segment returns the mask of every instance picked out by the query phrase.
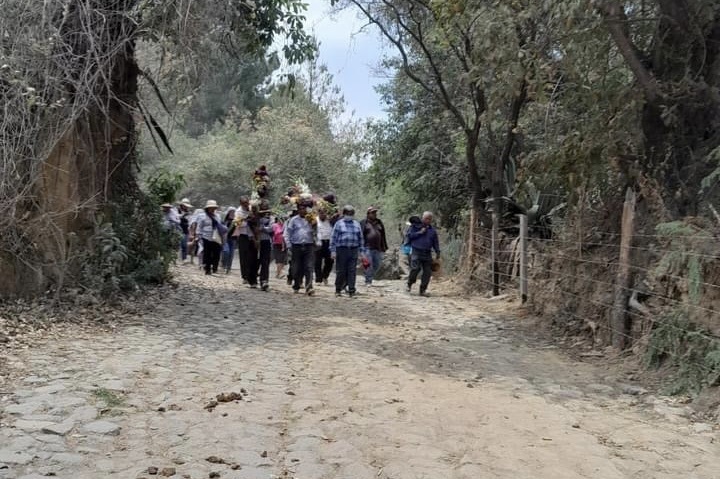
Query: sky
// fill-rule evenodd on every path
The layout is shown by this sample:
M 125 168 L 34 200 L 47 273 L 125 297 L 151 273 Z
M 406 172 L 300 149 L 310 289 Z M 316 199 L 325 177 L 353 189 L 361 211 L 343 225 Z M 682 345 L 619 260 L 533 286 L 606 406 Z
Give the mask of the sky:
M 308 7 L 306 14 L 308 31 L 313 33 L 320 43 L 319 54 L 319 63 L 326 65 L 336 84 L 341 90 L 347 104 L 348 113 L 354 112 L 355 118 L 365 119 L 386 117 L 380 97 L 372 87 L 385 82 L 377 67 L 382 57 L 383 46 L 378 31 L 372 26 L 367 26 L 367 21 L 358 17 L 357 12 L 349 9 L 334 14 L 329 6 L 330 0 L 306 0 Z

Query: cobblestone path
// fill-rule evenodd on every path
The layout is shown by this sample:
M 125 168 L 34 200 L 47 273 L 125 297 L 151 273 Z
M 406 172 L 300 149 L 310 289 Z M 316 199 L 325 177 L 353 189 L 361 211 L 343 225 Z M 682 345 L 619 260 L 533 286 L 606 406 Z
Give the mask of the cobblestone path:
M 717 425 L 691 422 L 688 409 L 615 380 L 593 365 L 572 362 L 547 345 L 525 339 L 514 327 L 517 321 L 494 318 L 485 300 L 438 295 L 428 299 L 405 294 L 401 282 L 385 282 L 356 298 L 334 298 L 332 287 L 319 286 L 315 297 L 296 295 L 281 281 L 273 281 L 270 292 L 247 289 L 234 275 L 205 277 L 192 267 L 177 268 L 178 286 L 145 313 L 111 331 L 81 334 L 70 327 L 62 337 L 14 354 L 8 361 L 16 379 L 0 397 L 0 478 L 148 478 L 155 477 L 264 479 L 275 478 L 322 479 L 567 478 L 720 478 L 720 451 Z

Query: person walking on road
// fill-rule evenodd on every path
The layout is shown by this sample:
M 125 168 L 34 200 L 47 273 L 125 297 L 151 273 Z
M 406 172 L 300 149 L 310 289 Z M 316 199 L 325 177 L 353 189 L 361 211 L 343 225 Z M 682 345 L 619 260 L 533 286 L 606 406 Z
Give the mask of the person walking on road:
M 366 218 L 360 222 L 364 239 L 366 264 L 365 273 L 365 286 L 371 286 L 374 277 L 382 263 L 385 252 L 388 248 L 386 237 L 385 227 L 382 221 L 377 216 L 378 208 L 371 206 L 367 210 Z
M 331 256 L 330 247 L 330 242 L 333 226 L 332 226 L 325 210 L 321 209 L 318 214 L 317 229 L 317 234 L 315 258 L 315 280 L 316 284 L 322 284 L 327 285 L 329 276 L 332 270 L 334 261 Z
M 230 207 L 226 212 L 223 219 L 223 223 L 228 229 L 227 237 L 222 249 L 221 264 L 226 274 L 229 274 L 230 270 L 231 270 L 235 252 L 236 237 L 232 236 L 235 228 L 234 223 L 236 208 Z
M 271 211 L 269 209 L 259 210 L 258 228 L 259 232 L 259 269 L 260 287 L 262 291 L 267 291 L 269 287 L 269 272 L 272 252 L 273 224 L 270 215 Z
M 422 216 L 422 222 L 418 225 L 412 225 L 407 235 L 412 249 L 411 252 L 410 271 L 406 288 L 406 292 L 411 292 L 412 286 L 416 282 L 418 274 L 422 271 L 419 293 L 422 296 L 429 296 L 427 290 L 430 280 L 432 272 L 432 252 L 436 252 L 436 259 L 440 258 L 439 238 L 436 229 L 432 226 L 433 214 L 427 210 Z
M 297 214 L 288 221 L 285 226 L 284 236 L 285 244 L 289 246 L 291 257 L 291 270 L 293 283 L 292 287 L 295 293 L 299 292 L 302 286 L 304 278 L 304 285 L 306 294 L 310 296 L 314 295 L 313 280 L 315 239 L 314 241 L 314 226 L 306 219 L 307 207 L 306 203 L 300 202 L 297 206 Z
M 347 289 L 348 295 L 353 298 L 356 294 L 356 283 L 357 263 L 359 251 L 363 249 L 364 245 L 364 239 L 360 223 L 354 219 L 355 209 L 350 205 L 346 205 L 342 211 L 342 218 L 337 221 L 333 228 L 330 241 L 330 250 L 336 266 L 335 295 L 339 297 L 344 289 Z
M 180 224 L 180 228 L 182 232 L 182 236 L 180 246 L 182 264 L 187 263 L 189 254 L 188 244 L 189 242 L 189 228 L 192 216 L 191 209 L 193 207 L 188 198 L 183 198 L 179 204 L 178 209 Z
M 276 267 L 276 278 L 281 279 L 283 276 L 283 270 L 287 261 L 287 251 L 283 236 L 284 228 L 284 220 L 280 217 L 276 217 L 273 227 L 272 254 L 272 259 L 275 263 Z
M 250 204 L 250 199 L 246 196 L 240 197 L 240 205 L 237 209 L 235 215 L 235 226 L 234 234 L 237 238 L 239 258 L 240 262 L 242 280 L 252 288 L 257 288 L 258 255 L 254 227 L 254 219 Z
M 205 274 L 210 275 L 217 272 L 222 248 L 222 238 L 227 231 L 221 220 L 220 216 L 216 213 L 218 206 L 214 200 L 208 200 L 205 206 L 204 213 L 200 215 L 196 220 L 196 231 L 202 242 L 203 246 L 203 261 Z

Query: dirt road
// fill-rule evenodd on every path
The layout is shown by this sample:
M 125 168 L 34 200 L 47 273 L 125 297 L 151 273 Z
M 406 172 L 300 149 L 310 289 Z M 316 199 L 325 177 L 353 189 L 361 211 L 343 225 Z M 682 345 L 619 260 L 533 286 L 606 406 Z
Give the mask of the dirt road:
M 429 298 L 406 295 L 400 282 L 383 282 L 356 298 L 334 298 L 332 287 L 319 286 L 315 297 L 293 294 L 283 281 L 273 280 L 269 293 L 243 287 L 237 275 L 205 277 L 193 267 L 177 268 L 178 288 L 170 288 L 145 312 L 109 331 L 85 332 L 68 328 L 61 336 L 24 351 L 15 352 L 7 359 L 14 379 L 0 395 L 0 478 L 137 478 L 141 477 L 350 479 L 537 478 L 720 478 L 720 450 L 717 425 L 691 422 L 687 408 L 618 381 L 596 366 L 570 361 L 551 346 L 521 333 L 519 320 L 503 319 L 493 312 L 498 303 L 441 293 Z

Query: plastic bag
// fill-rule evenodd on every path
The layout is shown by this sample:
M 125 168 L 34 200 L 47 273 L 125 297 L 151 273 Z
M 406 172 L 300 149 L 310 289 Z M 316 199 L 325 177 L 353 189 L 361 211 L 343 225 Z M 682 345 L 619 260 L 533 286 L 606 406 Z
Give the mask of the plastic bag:
M 361 259 L 361 262 L 363 269 L 367 270 L 370 266 L 370 261 L 367 257 L 363 256 Z

